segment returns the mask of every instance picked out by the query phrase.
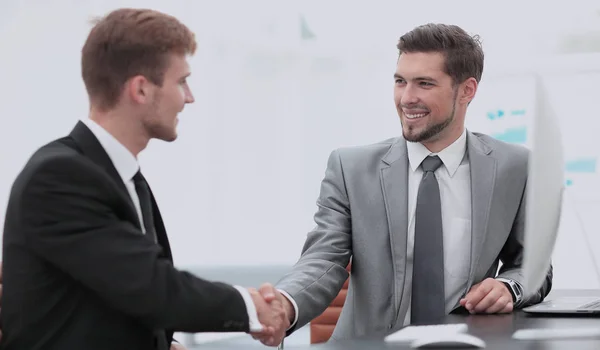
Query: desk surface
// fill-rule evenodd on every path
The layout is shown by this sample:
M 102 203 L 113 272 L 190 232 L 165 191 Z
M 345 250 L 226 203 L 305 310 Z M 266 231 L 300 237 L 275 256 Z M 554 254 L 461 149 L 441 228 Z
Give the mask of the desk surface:
M 600 327 L 600 317 L 580 316 L 576 317 L 560 316 L 544 317 L 527 315 L 519 310 L 511 314 L 503 315 L 449 315 L 444 323 L 466 323 L 469 327 L 469 333 L 479 337 L 486 342 L 486 349 L 495 350 L 513 349 L 517 350 L 524 349 L 532 350 L 544 349 L 595 350 L 600 349 L 600 337 L 596 339 L 572 339 L 535 341 L 517 340 L 512 339 L 512 334 L 518 329 L 539 328 L 592 327 Z M 409 349 L 409 346 L 390 343 L 386 343 L 382 340 L 354 340 L 302 346 L 284 346 L 289 350 L 315 349 L 328 350 L 405 349 Z M 219 342 L 199 345 L 190 349 L 216 350 L 250 348 L 265 348 L 259 342 L 242 344 L 234 342 L 223 341 Z M 585 291 L 567 290 L 553 292 L 547 299 L 563 296 L 600 296 L 600 291 L 594 290 Z

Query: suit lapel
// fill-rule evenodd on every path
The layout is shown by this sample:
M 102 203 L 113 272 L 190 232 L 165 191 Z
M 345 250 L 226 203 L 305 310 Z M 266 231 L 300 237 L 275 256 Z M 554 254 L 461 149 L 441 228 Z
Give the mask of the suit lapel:
M 395 300 L 396 312 L 399 312 L 402 293 L 404 286 L 406 274 L 406 261 L 407 241 L 408 219 L 408 160 L 405 141 L 399 138 L 399 141 L 393 145 L 383 159 L 383 164 L 381 170 L 381 182 L 389 228 L 391 249 L 395 278 Z
M 70 134 L 70 136 L 85 156 L 92 160 L 96 164 L 103 168 L 114 182 L 114 183 L 120 190 L 119 192 L 122 198 L 127 204 L 127 210 L 136 226 L 141 229 L 136 209 L 121 177 L 114 166 L 108 155 L 98 140 L 85 124 L 79 121 Z
M 475 135 L 469 132 L 467 133 L 467 145 L 471 176 L 472 218 L 472 227 L 471 260 L 468 286 L 469 289 L 475 276 L 481 274 L 477 269 L 479 261 L 483 252 L 484 245 L 488 232 L 488 224 L 496 174 L 496 159 L 490 155 L 492 149 Z

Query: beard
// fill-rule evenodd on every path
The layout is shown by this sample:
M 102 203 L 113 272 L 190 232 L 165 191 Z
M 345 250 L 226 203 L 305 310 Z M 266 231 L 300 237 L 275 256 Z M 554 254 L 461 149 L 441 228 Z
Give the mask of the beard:
M 166 111 L 161 108 L 161 101 L 162 95 L 157 94 L 150 108 L 147 112 L 144 122 L 144 128 L 150 139 L 157 139 L 168 142 L 174 141 L 177 137 L 176 127 L 175 124 L 176 116 L 173 118 L 165 118 Z
M 145 124 L 145 129 L 146 127 L 147 132 L 151 139 L 156 139 L 168 142 L 176 141 L 177 135 L 175 125 L 165 125 L 164 123 L 154 122 L 150 122 Z
M 441 122 L 432 125 L 428 125 L 422 132 L 418 133 L 413 133 L 414 128 L 411 126 L 408 127 L 408 131 L 403 129 L 403 136 L 407 141 L 412 142 L 422 142 L 434 139 L 437 136 L 444 130 L 448 127 L 454 119 L 454 108 L 451 114 Z
M 432 125 L 427 125 L 424 130 L 419 133 L 413 133 L 414 129 L 412 126 L 408 126 L 407 130 L 403 128 L 403 136 L 406 141 L 413 142 L 422 142 L 434 140 L 436 138 L 451 124 L 455 117 L 456 99 L 458 91 L 455 89 L 454 95 L 452 109 L 449 116 L 442 121 Z

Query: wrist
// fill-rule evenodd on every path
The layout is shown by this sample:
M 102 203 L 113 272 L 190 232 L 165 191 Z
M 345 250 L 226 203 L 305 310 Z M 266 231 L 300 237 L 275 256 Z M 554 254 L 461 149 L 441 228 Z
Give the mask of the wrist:
M 294 307 L 290 301 L 284 295 L 282 298 L 283 307 L 285 311 L 287 318 L 291 324 L 294 322 L 295 318 L 295 311 Z
M 498 278 L 497 280 L 501 282 L 507 290 L 511 296 L 512 300 L 515 305 L 519 304 L 522 301 L 523 297 L 523 293 L 520 284 L 513 280 L 505 278 Z

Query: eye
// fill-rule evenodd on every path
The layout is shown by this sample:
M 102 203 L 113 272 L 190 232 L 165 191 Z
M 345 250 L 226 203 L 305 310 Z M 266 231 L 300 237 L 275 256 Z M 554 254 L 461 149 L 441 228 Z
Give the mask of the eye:
M 396 78 L 395 81 L 396 84 L 403 84 L 405 83 L 404 79 L 400 78 Z
M 422 81 L 424 82 L 420 82 L 420 86 L 425 87 L 430 87 L 434 86 L 434 84 L 430 82 L 428 82 Z

